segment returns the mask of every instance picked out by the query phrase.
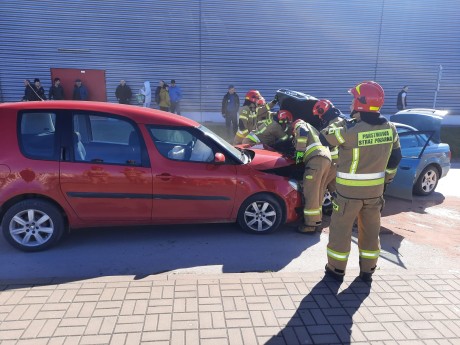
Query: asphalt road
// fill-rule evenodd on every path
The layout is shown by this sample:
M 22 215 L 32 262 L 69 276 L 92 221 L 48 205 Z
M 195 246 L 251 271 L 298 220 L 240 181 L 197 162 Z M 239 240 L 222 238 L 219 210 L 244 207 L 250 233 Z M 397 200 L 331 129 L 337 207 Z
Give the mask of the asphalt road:
M 322 270 L 326 261 L 327 227 L 321 234 L 305 235 L 296 233 L 294 228 L 286 226 L 271 235 L 253 235 L 244 233 L 236 224 L 212 225 L 160 226 L 81 230 L 68 236 L 56 247 L 44 252 L 34 253 L 23 253 L 9 246 L 2 237 L 0 241 L 0 279 L 21 279 L 57 277 L 64 280 L 113 275 L 131 275 L 137 278 L 164 272 L 175 273 L 203 273 L 207 274 L 251 272 L 308 272 Z M 383 214 L 381 237 L 382 248 L 379 270 L 395 271 L 441 267 L 459 271 L 458 264 L 460 253 L 460 164 L 456 163 L 445 179 L 441 180 L 436 193 L 427 198 L 416 198 L 412 203 L 389 198 Z M 356 244 L 356 233 L 354 233 L 352 251 L 348 268 L 358 268 L 358 250 Z

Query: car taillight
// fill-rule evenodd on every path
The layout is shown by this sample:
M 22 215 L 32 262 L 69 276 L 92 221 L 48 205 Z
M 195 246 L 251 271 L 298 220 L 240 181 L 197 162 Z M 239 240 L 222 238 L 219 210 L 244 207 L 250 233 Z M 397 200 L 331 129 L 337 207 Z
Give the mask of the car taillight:
M 448 155 L 447 153 L 449 160 L 450 161 L 451 161 L 451 157 L 452 155 L 451 151 L 448 151 Z

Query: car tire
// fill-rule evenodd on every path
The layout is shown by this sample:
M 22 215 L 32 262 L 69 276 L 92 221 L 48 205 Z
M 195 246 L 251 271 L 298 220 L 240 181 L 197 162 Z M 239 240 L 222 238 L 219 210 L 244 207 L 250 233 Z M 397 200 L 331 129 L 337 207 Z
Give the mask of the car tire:
M 432 165 L 428 165 L 430 166 L 425 167 L 421 174 L 419 176 L 414 186 L 414 194 L 422 196 L 426 196 L 432 194 L 437 186 L 439 179 L 439 172 L 437 168 Z
M 326 190 L 323 201 L 322 208 L 322 214 L 327 216 L 331 216 L 333 208 L 332 205 L 332 201 L 333 197 L 332 196 L 329 192 L 330 191 Z
M 260 194 L 249 197 L 241 206 L 238 215 L 238 224 L 247 232 L 257 234 L 265 234 L 274 232 L 281 224 L 283 217 L 282 209 L 279 202 L 275 197 L 265 194 Z
M 46 201 L 38 199 L 30 199 L 18 202 L 8 209 L 3 218 L 2 223 L 2 228 L 3 234 L 7 241 L 13 246 L 25 252 L 34 252 L 44 250 L 50 247 L 58 242 L 64 232 L 64 219 L 58 208 L 52 204 Z

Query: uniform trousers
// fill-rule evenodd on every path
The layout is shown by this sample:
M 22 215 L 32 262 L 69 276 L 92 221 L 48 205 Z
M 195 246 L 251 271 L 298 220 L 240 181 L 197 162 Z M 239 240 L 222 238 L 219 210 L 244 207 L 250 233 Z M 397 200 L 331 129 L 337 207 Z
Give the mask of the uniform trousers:
M 337 160 L 332 160 L 331 166 L 329 170 L 329 172 L 327 178 L 326 186 L 329 193 L 333 193 L 336 192 L 336 182 L 335 182 L 337 170 Z
M 317 226 L 321 224 L 322 216 L 322 207 L 326 186 L 328 173 L 331 163 L 330 159 L 320 155 L 311 157 L 305 164 L 305 170 L 303 178 L 304 211 L 304 224 L 307 226 Z
M 373 273 L 377 263 L 380 250 L 380 242 L 379 238 L 381 213 L 384 203 L 383 197 L 362 200 L 346 198 L 338 194 L 337 199 L 334 200 L 333 211 L 329 228 L 329 242 L 327 246 L 328 266 L 336 272 L 344 274 L 346 268 L 351 246 L 352 227 L 356 218 L 358 219 L 358 244 L 360 256 L 359 261 L 361 272 L 368 273 Z

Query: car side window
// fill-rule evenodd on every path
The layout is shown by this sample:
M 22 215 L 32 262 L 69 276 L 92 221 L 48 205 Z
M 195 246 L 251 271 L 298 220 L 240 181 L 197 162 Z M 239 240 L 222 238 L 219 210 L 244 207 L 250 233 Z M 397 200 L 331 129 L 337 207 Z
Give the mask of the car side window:
M 150 127 L 149 130 L 152 138 L 157 149 L 161 155 L 172 160 L 196 162 L 210 162 L 214 160 L 214 153 L 211 147 L 191 133 L 184 129 L 174 129 L 168 128 Z
M 101 115 L 79 114 L 73 115 L 73 141 L 74 157 L 75 161 L 108 164 L 133 165 L 138 166 L 142 164 L 142 152 L 141 147 L 140 134 L 132 123 L 121 118 Z
M 56 152 L 56 137 L 55 132 L 56 114 L 45 112 L 27 112 L 20 115 L 19 141 L 23 154 L 28 158 L 44 160 L 57 160 L 58 158 Z
M 415 132 L 404 132 L 399 134 L 399 137 L 402 154 L 403 157 L 412 158 L 419 158 L 426 142 L 427 138 L 423 139 L 423 138 L 419 133 Z

